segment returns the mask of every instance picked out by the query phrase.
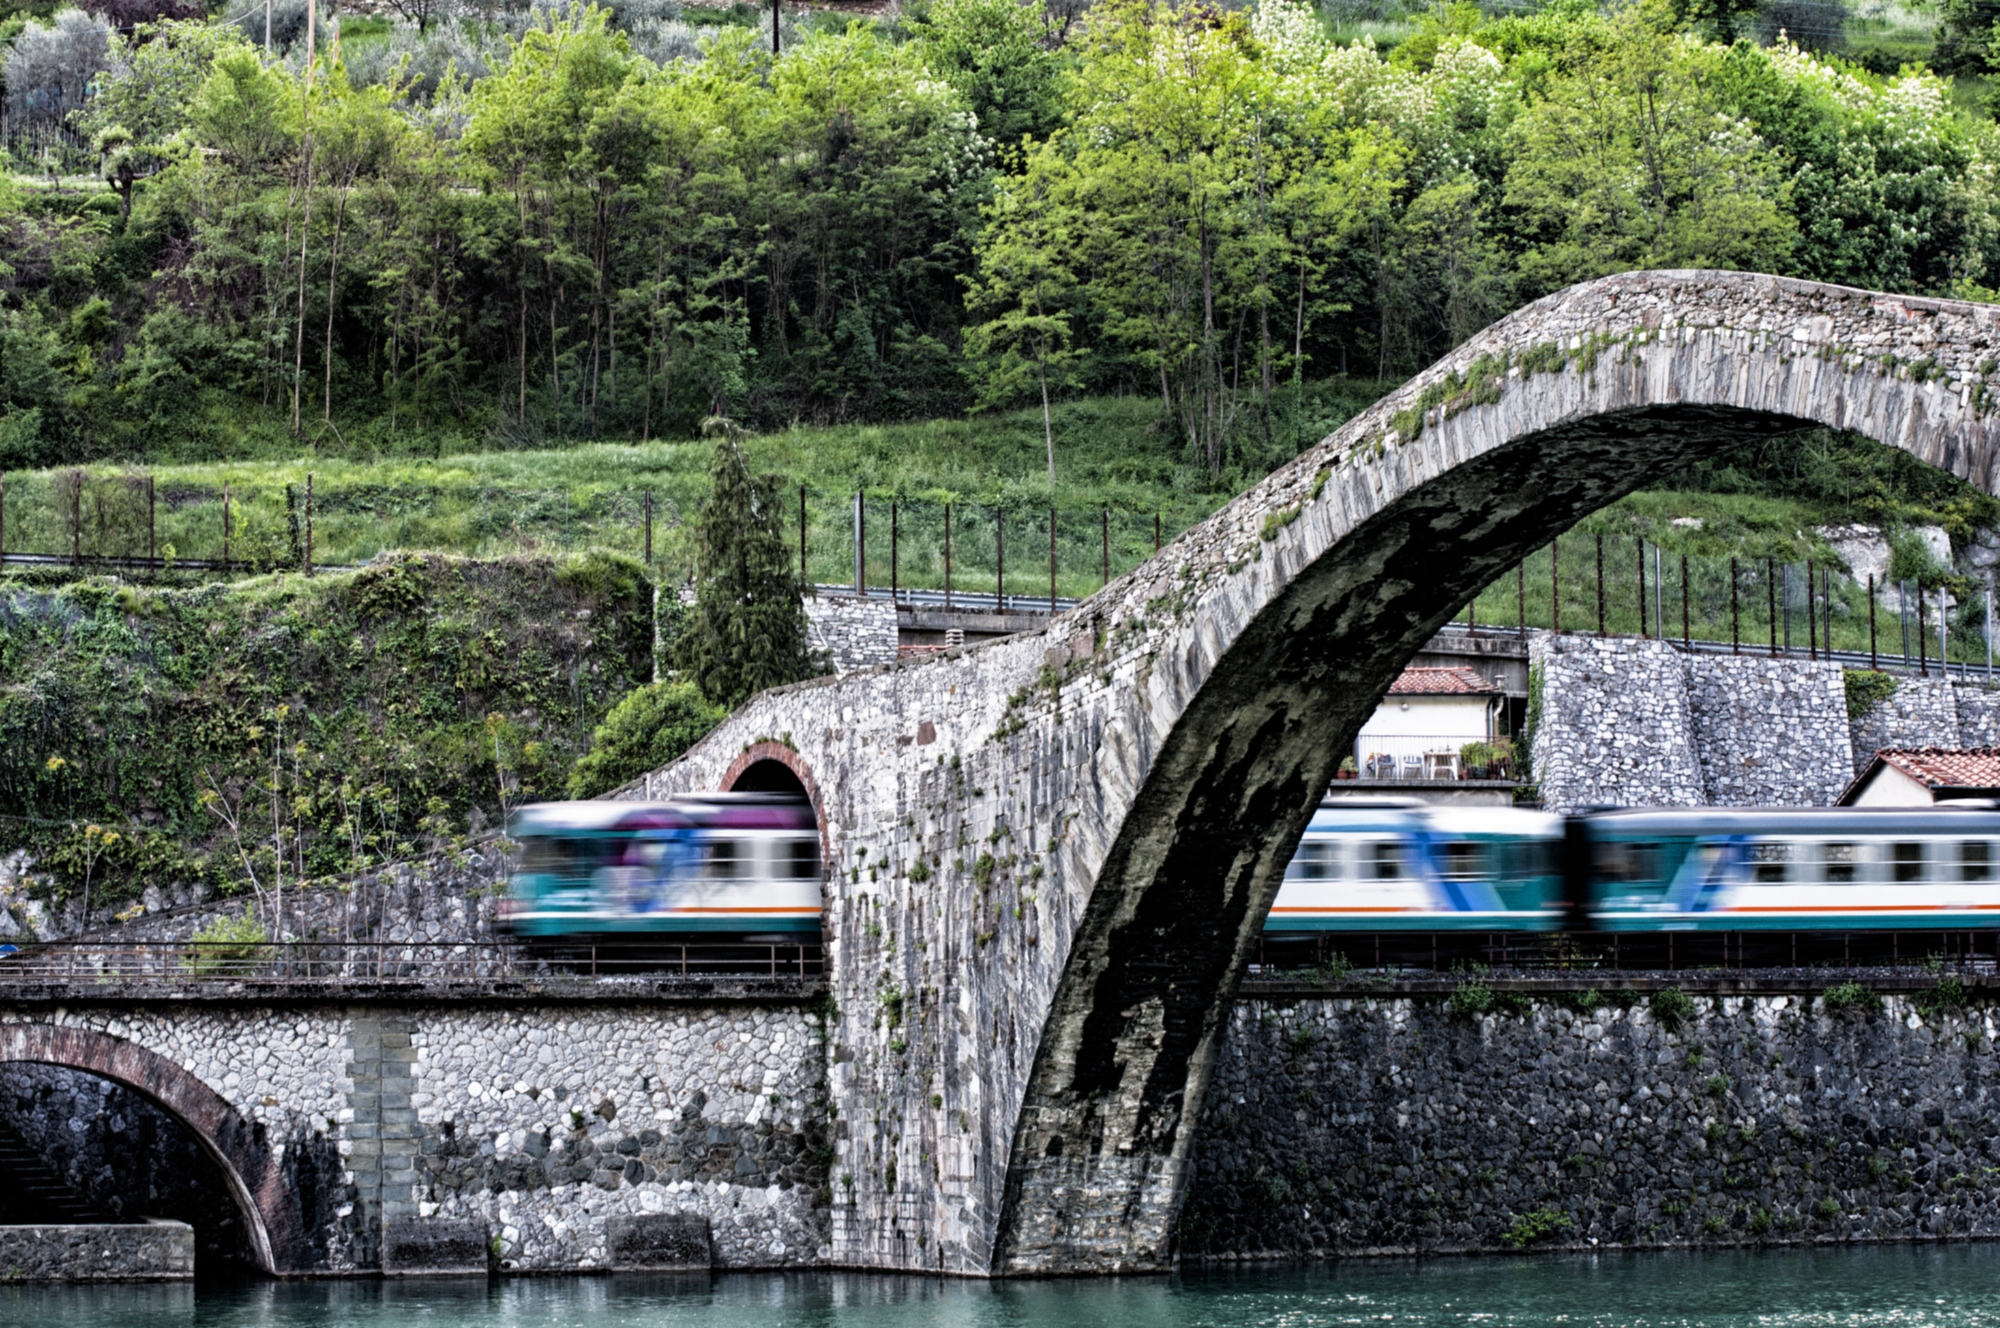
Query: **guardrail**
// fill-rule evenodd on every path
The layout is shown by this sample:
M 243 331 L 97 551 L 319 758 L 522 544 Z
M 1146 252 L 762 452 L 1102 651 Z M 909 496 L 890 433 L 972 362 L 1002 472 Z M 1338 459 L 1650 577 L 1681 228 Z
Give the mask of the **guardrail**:
M 298 985 L 355 983 L 429 985 L 494 981 L 641 977 L 655 981 L 737 978 L 796 979 L 823 975 L 824 950 L 818 942 L 804 943 L 645 942 L 573 942 L 534 948 L 503 942 L 378 942 L 68 941 L 0 948 L 0 989 L 10 985 L 143 982 L 197 985 L 207 983 Z

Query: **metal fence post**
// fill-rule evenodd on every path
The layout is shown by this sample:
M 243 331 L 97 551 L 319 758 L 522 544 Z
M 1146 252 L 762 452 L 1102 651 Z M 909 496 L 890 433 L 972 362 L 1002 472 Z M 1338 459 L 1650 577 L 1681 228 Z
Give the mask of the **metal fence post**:
M 1647 599 L 1646 554 L 1644 541 L 1641 537 L 1638 541 L 1638 569 L 1639 573 L 1638 592 L 1640 615 L 1640 631 L 1642 639 L 1649 638 L 1647 614 L 1648 610 Z
M 1156 555 L 1160 552 L 1162 545 L 1162 534 L 1161 515 L 1156 512 L 1155 519 L 1155 551 Z
M 1606 599 L 1604 575 L 1604 541 L 1602 531 L 1595 535 L 1596 566 L 1597 634 L 1602 638 L 1606 633 Z
M 1101 509 L 1102 577 L 1104 587 L 1108 587 L 1109 579 L 1109 548 L 1108 509 Z
M 307 576 L 311 576 L 313 567 L 314 483 L 314 475 L 309 471 L 306 480 L 306 497 L 304 523 L 304 571 Z
M 149 474 L 146 478 L 149 524 L 148 555 L 149 566 L 157 567 L 157 526 L 155 478 Z
M 5 510 L 5 493 L 4 474 L 0 474 L 0 569 L 4 569 L 5 563 L 5 532 L 4 528 Z
M 1525 611 L 1525 557 L 1517 565 L 1517 634 L 1524 638 L 1526 630 Z
M 649 569 L 653 563 L 653 491 L 649 488 L 644 491 L 643 507 L 644 515 L 644 563 Z
M 1560 592 L 1559 569 L 1559 547 L 1560 537 L 1551 542 L 1552 631 L 1555 634 L 1560 634 Z
M 1768 607 L 1767 612 L 1769 632 L 1769 655 L 1774 658 L 1778 655 L 1777 626 L 1777 607 L 1775 567 L 1774 560 L 1767 558 L 1766 570 Z
M 1871 571 L 1867 579 L 1869 640 L 1869 669 L 1874 672 L 1877 668 L 1877 630 L 1875 577 Z
M 1049 510 L 1049 560 L 1050 614 L 1055 615 L 1057 603 L 1057 518 L 1056 509 L 1052 506 Z
M 854 566 L 855 570 L 855 593 L 857 597 L 866 597 L 865 566 L 865 515 L 863 494 L 857 490 L 854 496 L 853 515 Z
M 1681 556 L 1681 581 L 1683 620 L 1683 651 L 1691 651 L 1689 572 L 1689 558 L 1684 552 Z
M 899 590 L 899 512 L 897 500 L 892 497 L 891 504 L 891 593 L 892 605 L 896 602 Z
M 1004 612 L 1004 510 L 996 506 L 995 513 L 996 556 L 996 594 L 995 613 Z
M 1732 656 L 1740 655 L 1741 638 L 1740 633 L 1739 576 L 1737 559 L 1731 557 L 1730 562 L 1731 615 L 1732 637 Z
M 945 608 L 948 613 L 952 608 L 952 547 L 951 504 L 945 503 L 944 510 Z
M 1920 676 L 1928 677 L 1927 644 L 1927 625 L 1925 620 L 1926 604 L 1920 581 L 1917 586 L 1917 629 L 1919 668 Z
M 799 491 L 799 551 L 800 581 L 802 587 L 810 585 L 807 562 L 807 492 L 805 484 L 801 484 Z
M 1805 563 L 1807 587 L 1807 611 L 1809 635 L 1809 660 L 1817 661 L 1818 657 L 1818 612 L 1814 601 L 1815 587 L 1814 569 L 1809 560 Z

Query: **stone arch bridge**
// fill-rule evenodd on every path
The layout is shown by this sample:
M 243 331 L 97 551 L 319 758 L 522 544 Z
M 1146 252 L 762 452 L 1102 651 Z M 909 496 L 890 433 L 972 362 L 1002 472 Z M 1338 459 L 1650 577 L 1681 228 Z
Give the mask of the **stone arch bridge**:
M 1581 517 L 1698 456 L 1736 441 L 1817 424 L 1870 436 L 1994 492 L 2000 404 L 2000 310 L 1745 274 L 1659 271 L 1608 278 L 1550 296 L 1501 321 L 1042 632 L 763 694 L 627 797 L 750 784 L 804 786 L 816 802 L 830 851 L 827 920 L 834 1005 L 829 1082 L 835 1137 L 831 1257 L 836 1263 L 981 1275 L 1157 1269 L 1168 1264 L 1196 1118 L 1211 1078 L 1220 1024 L 1290 852 L 1345 747 L 1404 662 L 1482 586 Z

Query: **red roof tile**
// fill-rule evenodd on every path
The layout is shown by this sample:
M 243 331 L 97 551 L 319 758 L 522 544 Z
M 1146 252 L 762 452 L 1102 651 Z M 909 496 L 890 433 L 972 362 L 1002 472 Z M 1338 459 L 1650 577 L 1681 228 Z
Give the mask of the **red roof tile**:
M 2000 788 L 2000 748 L 1953 749 L 1928 747 L 1911 749 L 1880 749 L 1875 754 L 1877 758 L 1927 787 L 1955 787 Z
M 1390 687 L 1387 694 L 1407 696 L 1461 695 L 1465 694 L 1496 695 L 1502 692 L 1501 686 L 1469 667 L 1413 667 L 1405 669 Z

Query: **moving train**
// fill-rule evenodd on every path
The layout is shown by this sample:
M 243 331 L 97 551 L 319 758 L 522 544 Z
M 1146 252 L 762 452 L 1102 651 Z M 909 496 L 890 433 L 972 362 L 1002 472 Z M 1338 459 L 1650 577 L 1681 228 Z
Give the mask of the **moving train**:
M 657 805 L 596 801 L 531 805 L 515 813 L 510 833 L 521 847 L 500 919 L 515 935 L 531 942 L 586 937 L 611 939 L 693 934 L 716 939 L 791 940 L 817 936 L 820 930 L 822 870 L 818 826 L 810 804 L 793 796 L 751 793 L 691 795 Z
M 1317 809 L 1287 870 L 1266 924 L 1266 940 L 1281 941 L 1348 933 L 1945 931 L 2000 928 L 2000 811 L 1984 803 L 1924 809 L 1667 809 L 1602 811 L 1570 816 L 1503 808 L 1450 808 L 1385 798 L 1329 801 Z M 501 916 L 515 935 L 530 940 L 702 935 L 717 940 L 803 940 L 820 932 L 822 866 L 819 833 L 812 809 L 802 798 L 773 794 L 708 794 L 653 804 L 586 802 L 531 805 L 513 819 L 521 854 Z

